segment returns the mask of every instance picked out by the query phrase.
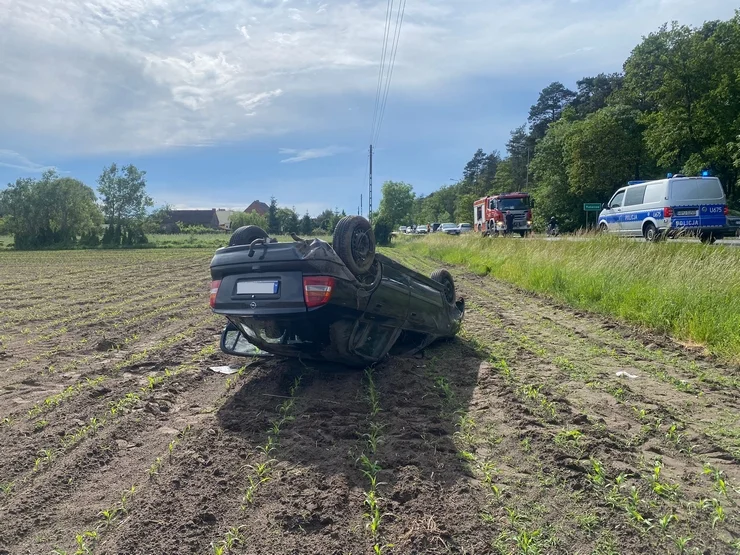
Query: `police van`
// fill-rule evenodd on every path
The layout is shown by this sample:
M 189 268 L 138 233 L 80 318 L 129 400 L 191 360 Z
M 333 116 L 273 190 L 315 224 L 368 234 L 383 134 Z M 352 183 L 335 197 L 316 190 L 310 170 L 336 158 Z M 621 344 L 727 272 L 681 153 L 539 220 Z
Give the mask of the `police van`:
M 599 230 L 626 236 L 641 236 L 650 241 L 657 241 L 666 236 L 671 237 L 686 234 L 697 236 L 704 242 L 713 242 L 729 233 L 727 218 L 729 211 L 724 191 L 718 178 L 709 176 L 706 171 L 701 177 L 671 176 L 665 179 L 652 181 L 630 182 L 628 186 L 618 190 L 599 214 Z

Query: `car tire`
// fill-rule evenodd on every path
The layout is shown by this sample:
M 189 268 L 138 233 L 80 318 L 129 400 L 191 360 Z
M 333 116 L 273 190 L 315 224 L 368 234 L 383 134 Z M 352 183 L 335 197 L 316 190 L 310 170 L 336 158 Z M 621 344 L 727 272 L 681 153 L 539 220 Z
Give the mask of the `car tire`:
M 353 215 L 344 217 L 338 222 L 333 235 L 333 248 L 342 261 L 356 277 L 366 273 L 371 267 L 375 259 L 376 240 L 370 222 L 362 216 Z
M 607 233 L 608 231 L 608 227 L 606 223 L 604 222 L 602 222 L 599 226 L 598 230 L 600 234 L 601 233 Z
M 255 225 L 249 225 L 247 226 L 243 226 L 234 231 L 229 240 L 229 246 L 238 246 L 251 245 L 252 242 L 257 239 L 268 239 L 268 234 L 263 229 Z
M 699 238 L 700 238 L 701 243 L 706 244 L 714 244 L 717 239 L 717 238 L 714 234 L 705 232 L 700 234 Z
M 661 237 L 660 233 L 653 223 L 648 222 L 645 226 L 643 232 L 644 238 L 649 242 L 659 242 Z
M 454 280 L 451 274 L 446 269 L 437 269 L 430 275 L 431 279 L 443 285 L 444 289 L 444 298 L 450 305 L 454 305 L 456 300 L 456 296 Z

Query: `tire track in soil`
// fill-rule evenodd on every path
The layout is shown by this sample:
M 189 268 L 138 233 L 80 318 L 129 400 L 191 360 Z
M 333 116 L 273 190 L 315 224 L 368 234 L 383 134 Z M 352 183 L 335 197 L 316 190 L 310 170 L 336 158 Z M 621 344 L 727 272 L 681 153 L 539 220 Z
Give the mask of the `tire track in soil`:
M 203 369 L 184 372 L 145 395 L 135 409 L 119 417 L 109 417 L 109 422 L 96 433 L 61 454 L 53 464 L 16 492 L 7 504 L 0 506 L 0 521 L 9 523 L 9 531 L 0 535 L 14 550 L 31 553 L 48 552 L 54 547 L 73 543 L 75 530 L 94 529 L 99 522 L 101 510 L 110 508 L 131 485 L 146 481 L 147 470 L 158 456 L 166 459 L 169 443 L 177 433 L 207 417 L 218 399 L 230 393 L 225 389 L 223 376 L 206 371 L 204 366 L 214 363 L 224 364 L 223 355 L 212 355 L 197 362 Z M 201 332 L 188 348 L 179 345 L 170 350 L 168 358 L 174 367 L 186 354 L 195 355 L 206 344 L 211 343 L 216 325 Z M 95 414 L 98 403 L 93 403 L 87 408 L 86 415 Z M 245 363 L 229 357 L 226 362 Z
M 583 481 L 587 470 L 583 465 L 573 464 L 572 455 L 560 453 L 552 457 L 553 438 L 563 429 L 579 429 L 588 437 L 599 437 L 600 445 L 591 447 L 615 475 L 620 470 L 635 472 L 647 460 L 649 466 L 656 457 L 662 460 L 664 465 L 662 477 L 668 476 L 668 480 L 681 483 L 681 493 L 686 502 L 716 495 L 707 481 L 701 479 L 703 461 L 653 443 L 647 445 L 645 451 L 631 444 L 623 430 L 614 430 L 613 422 L 628 423 L 629 416 L 618 417 L 623 405 L 614 402 L 602 404 L 609 397 L 595 398 L 592 390 L 581 400 L 567 397 L 573 392 L 583 390 L 583 384 L 573 383 L 570 393 L 562 382 L 569 380 L 558 368 L 525 350 L 505 332 L 505 326 L 516 322 L 515 315 L 504 315 L 498 324 L 490 321 L 485 309 L 480 311 L 469 311 L 466 320 L 466 330 L 475 337 L 485 339 L 489 344 L 497 346 L 499 352 L 505 352 L 514 372 L 526 382 L 540 385 L 558 408 L 559 421 L 555 427 L 542 419 L 525 430 L 524 439 L 528 439 L 527 445 L 537 446 L 532 463 L 547 461 L 565 483 L 580 479 L 580 489 L 589 485 Z M 514 311 L 521 305 L 526 317 L 528 300 L 519 292 L 493 280 L 484 280 L 492 282 L 491 290 L 496 291 L 495 297 L 506 298 Z M 706 531 L 706 539 L 700 540 L 706 545 L 713 546 L 721 551 L 728 549 L 725 536 L 721 541 L 706 521 L 693 527 L 683 526 L 686 536 L 695 534 L 700 526 Z M 468 293 L 477 303 L 481 303 L 481 294 L 466 285 L 471 277 L 463 272 L 455 272 L 459 289 Z M 666 384 L 658 384 L 651 402 L 658 406 L 673 393 Z M 517 402 L 515 392 L 511 390 L 501 398 L 514 403 L 508 412 L 529 413 L 527 406 Z M 562 345 L 549 340 L 545 333 L 535 338 L 536 345 L 549 347 L 556 352 Z M 726 464 L 723 468 L 731 483 L 737 483 L 737 468 Z M 487 308 L 495 314 L 507 311 L 490 302 Z M 429 269 L 429 262 L 416 260 L 410 264 Z M 527 499 L 527 491 L 517 491 L 516 499 Z M 620 538 L 619 546 L 630 545 L 629 538 Z M 595 505 L 601 510 L 608 509 L 602 500 Z M 601 413 L 602 417 L 591 423 L 594 413 Z M 666 548 L 659 538 L 655 549 Z M 724 499 L 725 504 L 736 507 L 732 499 Z M 641 480 L 650 469 L 643 466 Z M 512 429 L 517 429 L 516 423 L 508 423 Z M 558 309 L 563 313 L 568 313 L 566 309 Z M 577 492 L 571 491 L 569 498 Z M 523 317 L 519 324 L 527 320 Z
M 136 519 L 122 524 L 107 537 L 100 553 L 106 554 L 165 553 L 211 553 L 211 543 L 221 538 L 230 527 L 250 524 L 259 517 L 259 508 L 274 497 L 270 488 L 283 480 L 288 470 L 281 458 L 282 445 L 289 441 L 287 433 L 293 423 L 289 423 L 281 433 L 281 445 L 277 452 L 273 479 L 260 487 L 255 496 L 255 503 L 242 511 L 242 497 L 247 481 L 247 466 L 258 459 L 258 447 L 266 441 L 271 420 L 277 416 L 276 405 L 286 396 L 295 376 L 300 375 L 304 369 L 279 361 L 268 361 L 253 371 L 235 393 L 226 398 L 219 408 L 195 425 L 189 442 L 173 459 L 155 483 L 137 498 L 135 509 Z M 165 536 L 159 532 L 167 528 L 171 533 Z
M 85 425 L 93 417 L 101 421 L 110 415 L 110 403 L 119 401 L 127 392 L 144 396 L 149 377 L 156 378 L 163 375 L 165 369 L 173 370 L 181 364 L 187 364 L 190 358 L 197 355 L 204 344 L 217 348 L 219 325 L 216 321 L 202 322 L 203 318 L 193 318 L 188 322 L 179 322 L 148 338 L 140 352 L 157 342 L 158 337 L 167 337 L 184 329 L 191 329 L 191 335 L 181 339 L 161 352 L 151 353 L 146 360 L 116 369 L 115 359 L 102 362 L 106 365 L 91 370 L 92 374 L 80 377 L 102 377 L 106 378 L 101 384 L 89 389 L 84 389 L 64 402 L 34 418 L 19 416 L 16 425 L 4 427 L 3 434 L 8 447 L 0 452 L 0 484 L 15 480 L 32 466 L 34 460 L 44 448 L 56 448 L 61 438 Z M 41 430 L 37 425 L 38 421 L 49 422 Z
M 0 375 L 0 418 L 10 417 L 20 421 L 31 407 L 51 396 L 60 393 L 69 386 L 82 382 L 87 378 L 94 379 L 100 376 L 116 375 L 115 367 L 130 357 L 139 356 L 162 340 L 201 325 L 204 318 L 200 316 L 187 316 L 201 304 L 201 299 L 195 298 L 185 305 L 177 307 L 171 312 L 160 313 L 151 319 L 120 329 L 117 338 L 111 335 L 106 339 L 87 341 L 85 349 L 78 351 L 77 356 L 68 358 L 61 354 L 40 363 L 27 365 L 17 371 Z M 140 372 L 163 368 L 157 354 L 153 353 L 155 359 L 141 362 L 134 368 Z M 100 351 L 101 346 L 106 347 L 118 341 L 122 343 L 135 332 L 140 338 L 127 344 L 120 350 Z M 61 369 L 55 372 L 42 371 L 52 363 Z M 3 384 L 3 377 L 12 378 Z M 103 388 L 111 388 L 106 383 Z
M 644 368 L 652 351 L 634 346 L 635 339 L 625 340 L 616 333 L 643 340 L 647 346 L 662 345 L 664 350 L 684 367 L 694 364 L 703 371 L 730 376 L 737 374 L 732 368 L 678 349 L 669 339 L 638 331 L 565 307 L 552 305 L 541 299 L 494 279 L 475 276 L 455 268 L 449 268 L 456 277 L 458 288 L 500 323 L 487 323 L 509 333 L 524 329 L 536 347 L 546 350 L 551 360 L 566 354 L 581 366 L 586 366 L 591 384 L 605 385 L 613 391 L 625 391 L 645 409 L 666 421 L 679 421 L 685 442 L 695 445 L 696 452 L 705 456 L 711 463 L 731 472 L 737 469 L 732 460 L 738 458 L 706 433 L 706 429 L 715 421 L 717 406 L 734 412 L 735 418 L 730 418 L 728 426 L 740 429 L 740 396 L 709 384 L 698 382 L 695 374 L 664 364 L 659 367 L 676 381 L 691 384 L 700 395 L 685 392 L 657 379 Z M 598 393 L 593 387 L 583 389 L 583 384 L 560 371 L 560 390 L 575 401 L 582 395 L 582 403 L 606 406 L 608 414 L 621 420 L 626 429 L 640 429 L 640 423 L 622 402 Z M 639 377 L 635 381 L 616 378 L 619 370 Z M 412 256 L 412 264 L 430 269 L 429 262 Z M 551 364 L 547 377 L 558 371 L 547 357 L 543 359 Z M 608 340 L 593 330 L 609 331 Z M 598 352 L 594 355 L 588 352 L 589 346 Z M 740 453 L 740 440 L 735 449 Z M 633 391 L 630 386 L 638 388 L 639 392 Z

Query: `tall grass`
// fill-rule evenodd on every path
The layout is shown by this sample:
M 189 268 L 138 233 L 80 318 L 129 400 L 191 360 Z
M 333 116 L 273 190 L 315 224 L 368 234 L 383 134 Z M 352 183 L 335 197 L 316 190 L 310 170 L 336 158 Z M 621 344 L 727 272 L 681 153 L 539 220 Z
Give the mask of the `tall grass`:
M 399 240 L 395 248 L 410 250 L 418 254 L 466 267 L 480 275 L 488 274 L 526 289 L 545 294 L 574 306 L 618 317 L 624 321 L 671 334 L 678 339 L 706 345 L 712 353 L 740 363 L 740 249 L 670 241 L 654 244 L 609 237 L 589 237 L 582 240 L 494 239 L 473 236 L 459 237 L 431 236 L 420 240 Z

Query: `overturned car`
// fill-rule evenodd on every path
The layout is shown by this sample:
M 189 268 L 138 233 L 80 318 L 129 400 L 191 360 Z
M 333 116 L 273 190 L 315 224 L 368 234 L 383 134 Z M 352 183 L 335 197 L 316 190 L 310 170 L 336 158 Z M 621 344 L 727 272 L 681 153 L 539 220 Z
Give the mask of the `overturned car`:
M 212 280 L 210 304 L 215 313 L 224 315 L 229 321 L 222 334 L 221 349 L 228 354 L 250 356 L 255 351 L 250 346 L 278 355 L 336 362 L 354 366 L 363 366 L 380 360 L 390 354 L 413 354 L 438 339 L 452 337 L 458 332 L 464 313 L 464 300 L 456 298 L 453 277 L 445 270 L 437 270 L 427 277 L 375 252 L 375 238 L 369 222 L 361 216 L 347 216 L 337 224 L 331 245 L 318 239 L 306 240 L 293 236 L 294 242 L 276 242 L 257 226 L 244 226 L 232 234 L 228 247 L 218 249 L 210 264 Z

